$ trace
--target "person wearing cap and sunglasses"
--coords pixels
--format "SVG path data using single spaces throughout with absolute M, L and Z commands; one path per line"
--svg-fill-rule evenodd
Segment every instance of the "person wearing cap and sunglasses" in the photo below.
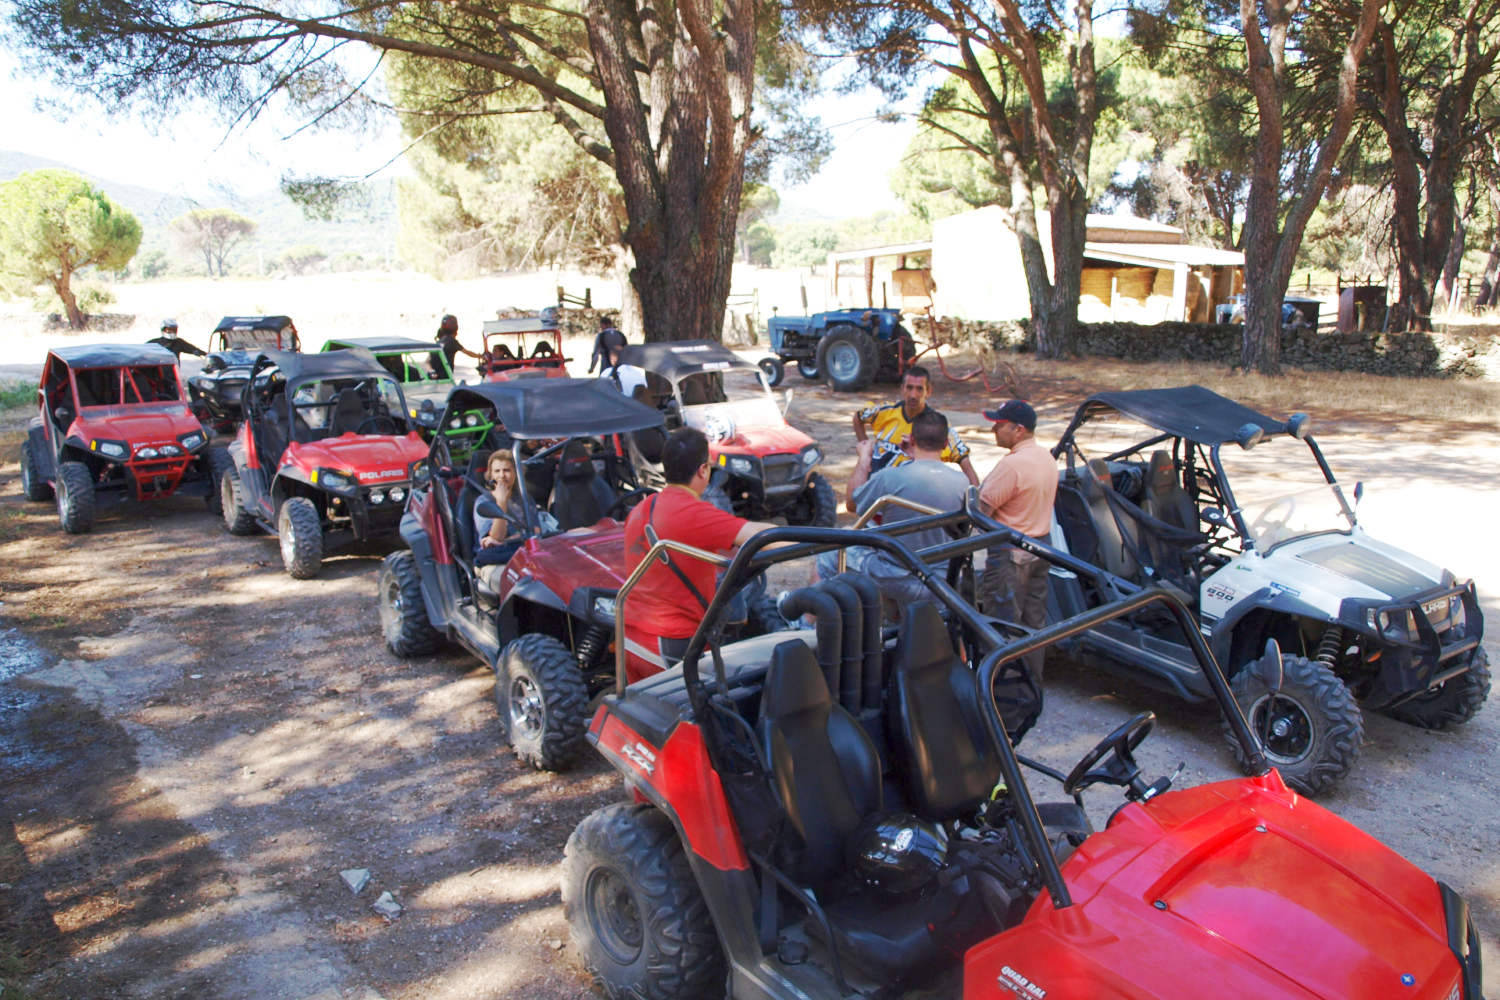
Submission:
M 983 411 L 983 417 L 992 422 L 996 444 L 1008 450 L 979 486 L 979 505 L 984 514 L 1044 543 L 1049 537 L 1058 482 L 1056 459 L 1035 441 L 1036 411 L 1026 402 L 1011 398 L 996 408 Z M 1049 563 L 1010 544 L 989 548 L 978 590 L 983 614 L 1037 629 L 1046 625 Z M 1043 651 L 1036 650 L 1024 659 L 1038 685 L 1042 679 Z

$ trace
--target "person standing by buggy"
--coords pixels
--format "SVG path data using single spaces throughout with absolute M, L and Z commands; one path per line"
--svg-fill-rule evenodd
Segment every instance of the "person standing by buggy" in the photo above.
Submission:
M 656 541 L 668 539 L 717 553 L 730 551 L 773 524 L 746 520 L 722 510 L 702 498 L 711 476 L 707 438 L 700 430 L 684 426 L 668 436 L 661 459 L 667 487 L 633 508 L 625 523 L 626 572 L 633 572 Z M 627 598 L 625 638 L 629 654 L 662 670 L 680 660 L 716 589 L 717 566 L 681 553 L 667 553 L 661 564 L 650 567 Z M 633 669 L 630 680 L 638 679 Z
M 970 484 L 965 475 L 942 460 L 951 441 L 947 417 L 927 407 L 910 421 L 912 454 L 906 462 L 888 464 L 871 474 L 877 443 L 869 437 L 857 442 L 857 465 L 846 489 L 846 507 L 851 513 L 862 514 L 883 496 L 893 495 L 944 512 L 962 509 Z M 846 569 L 870 575 L 886 601 L 899 606 L 923 599 L 928 589 L 903 566 L 875 549 L 857 546 L 846 551 Z M 902 543 L 913 551 L 950 541 L 942 528 L 932 528 L 899 537 Z M 820 554 L 815 565 L 819 580 L 829 579 L 838 574 L 838 552 L 832 551 Z M 922 515 L 905 507 L 893 506 L 881 511 L 882 523 L 890 524 Z
M 449 314 L 443 316 L 434 338 L 438 344 L 447 362 L 448 371 L 453 371 L 456 356 L 461 353 L 477 360 L 481 359 L 481 355 L 464 348 L 457 339 L 458 329 L 458 322 L 456 316 Z
M 857 442 L 862 442 L 873 436 L 874 448 L 870 469 L 872 475 L 892 464 L 901 464 L 911 460 L 908 452 L 913 420 L 931 408 L 927 405 L 932 393 L 930 373 L 920 365 L 908 368 L 901 381 L 901 400 L 885 405 L 871 405 L 854 414 L 852 422 Z M 948 440 L 941 452 L 941 460 L 957 464 L 972 485 L 978 485 L 979 479 L 970 461 L 968 448 L 950 429 Z
M 598 319 L 599 328 L 595 340 L 587 374 L 594 374 L 597 365 L 601 375 L 614 364 L 619 350 L 626 346 L 627 340 L 624 334 L 615 326 L 613 317 L 602 313 Z
M 1048 543 L 1058 483 L 1056 460 L 1034 440 L 1036 413 L 1026 402 L 1012 398 L 994 409 L 983 411 L 983 418 L 992 421 L 996 445 L 1009 450 L 985 478 L 978 491 L 981 512 L 1039 541 Z M 989 549 L 979 586 L 980 606 L 985 615 L 1017 623 L 1034 630 L 1046 625 L 1049 563 L 1014 546 L 1004 545 Z M 1038 685 L 1043 677 L 1043 650 L 1027 655 L 1026 663 Z

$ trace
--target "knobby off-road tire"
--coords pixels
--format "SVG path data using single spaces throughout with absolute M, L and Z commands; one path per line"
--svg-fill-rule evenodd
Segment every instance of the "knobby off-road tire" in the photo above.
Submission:
M 833 390 L 843 392 L 857 391 L 866 387 L 874 377 L 878 367 L 878 350 L 874 340 L 863 329 L 847 324 L 836 324 L 822 337 L 817 350 L 817 367 Z
M 396 656 L 407 657 L 419 656 L 434 652 L 443 637 L 431 624 L 423 600 L 419 570 L 413 552 L 405 550 L 389 554 L 383 561 L 379 579 L 379 612 L 382 629 L 387 645 Z
M 1327 665 L 1298 656 L 1283 655 L 1283 684 L 1273 697 L 1264 680 L 1248 665 L 1233 678 L 1231 688 L 1257 739 L 1262 742 L 1268 762 L 1278 769 L 1288 785 L 1305 794 L 1315 795 L 1332 787 L 1349 771 L 1360 753 L 1363 736 L 1362 714 L 1352 694 Z M 1226 723 L 1223 729 L 1243 770 L 1249 765 Z
M 277 525 L 278 540 L 286 572 L 295 579 L 307 579 L 316 576 L 320 570 L 323 553 L 323 539 L 320 515 L 312 501 L 304 497 L 291 497 L 283 502 L 278 512 Z
M 611 1000 L 671 1000 L 723 996 L 726 974 L 723 956 L 709 911 L 694 878 L 679 837 L 668 818 L 652 806 L 621 803 L 605 807 L 584 818 L 567 841 L 563 865 L 562 898 L 575 949 L 597 984 Z
M 254 534 L 258 526 L 255 519 L 243 506 L 242 490 L 236 467 L 232 465 L 220 475 L 218 492 L 221 498 L 221 517 L 226 530 L 232 535 L 243 536 Z
M 20 448 L 20 464 L 23 493 L 27 501 L 45 501 L 52 498 L 52 490 L 42 475 L 29 439 L 22 441 Z
M 216 515 L 223 515 L 223 502 L 222 483 L 225 472 L 234 469 L 234 462 L 227 449 L 216 447 L 210 449 L 204 457 L 211 485 L 211 489 L 206 501 L 209 510 Z
M 95 518 L 95 496 L 92 476 L 87 465 L 81 462 L 67 461 L 61 463 L 58 472 L 56 497 L 61 525 L 64 531 L 70 534 L 81 534 L 91 531 Z
M 837 516 L 837 498 L 832 486 L 821 474 L 814 473 L 809 476 L 808 489 L 811 495 L 812 516 L 809 525 L 820 527 L 834 527 Z
M 762 359 L 756 364 L 766 376 L 768 385 L 773 388 L 777 387 L 783 382 L 785 375 L 785 365 L 779 357 L 767 357 Z
M 1450 679 L 1434 691 L 1430 691 L 1390 709 L 1387 714 L 1400 721 L 1426 729 L 1442 729 L 1470 721 L 1480 710 L 1487 698 L 1492 683 L 1487 653 L 1481 646 L 1475 651 L 1468 672 Z
M 588 693 L 577 659 L 559 640 L 545 634 L 529 633 L 506 644 L 495 664 L 495 696 L 501 727 L 518 758 L 535 769 L 557 771 L 570 765 L 583 747 L 587 720 Z

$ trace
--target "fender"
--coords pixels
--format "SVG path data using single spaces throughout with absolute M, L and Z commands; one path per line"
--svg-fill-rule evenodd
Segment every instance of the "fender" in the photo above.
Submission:
M 1275 587 L 1266 587 L 1252 592 L 1230 609 L 1227 615 L 1213 623 L 1204 620 L 1205 625 L 1212 625 L 1212 632 L 1209 638 L 1210 649 L 1225 671 L 1226 678 L 1232 678 L 1239 666 L 1228 659 L 1232 651 L 1234 635 L 1239 625 L 1251 612 L 1270 611 L 1280 615 L 1326 622 L 1328 617 L 1323 611 Z
M 56 464 L 52 449 L 48 442 L 44 425 L 40 418 L 33 418 L 27 429 L 33 458 L 43 479 L 51 481 L 56 479 Z
M 414 561 L 423 584 L 422 594 L 429 621 L 435 628 L 450 629 L 454 626 L 444 611 L 447 606 L 457 607 L 458 597 L 455 568 L 452 563 L 438 564 L 434 558 L 431 540 L 416 516 L 409 509 L 402 517 L 399 530 L 400 536 L 414 555 Z

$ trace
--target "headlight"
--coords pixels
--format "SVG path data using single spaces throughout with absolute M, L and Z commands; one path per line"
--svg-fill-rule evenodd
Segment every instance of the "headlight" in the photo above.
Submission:
M 455 430 L 459 429 L 462 425 L 461 418 L 455 417 L 448 422 L 448 428 Z
M 155 447 L 142 447 L 136 453 L 137 457 L 143 459 L 154 459 L 158 457 L 160 453 Z
M 320 485 L 326 489 L 347 491 L 355 489 L 357 483 L 353 477 L 345 473 L 323 469 L 319 469 L 314 472 L 312 479 L 314 483 Z
M 480 421 L 478 415 L 474 413 L 470 413 L 464 417 L 463 424 L 468 427 L 474 427 L 478 425 Z
M 394 487 L 389 490 L 388 495 L 389 499 L 394 503 L 398 503 L 404 501 L 408 491 L 403 487 Z
M 817 447 L 810 447 L 802 453 L 802 461 L 805 466 L 810 466 L 818 464 L 822 460 L 822 455 Z
M 180 455 L 182 451 L 177 445 L 164 445 L 160 447 L 159 452 L 163 457 L 168 457 Z
M 616 610 L 616 602 L 614 598 L 602 596 L 594 598 L 593 607 L 593 611 L 597 616 L 609 619 L 614 619 Z
M 430 478 L 430 466 L 428 460 L 424 458 L 418 460 L 410 465 L 408 472 L 409 477 L 414 484 L 422 484 L 427 482 Z
M 746 476 L 753 475 L 755 470 L 753 461 L 749 458 L 736 456 L 727 458 L 726 469 L 732 474 Z
M 128 456 L 129 451 L 126 445 L 120 442 L 95 440 L 91 442 L 92 449 L 108 457 L 123 460 Z
M 183 449 L 190 452 L 195 450 L 202 446 L 206 441 L 206 436 L 199 432 L 191 432 L 180 437 L 179 440 Z
M 383 504 L 386 498 L 386 494 L 384 490 L 376 489 L 370 491 L 367 498 L 369 503 L 373 505 Z

